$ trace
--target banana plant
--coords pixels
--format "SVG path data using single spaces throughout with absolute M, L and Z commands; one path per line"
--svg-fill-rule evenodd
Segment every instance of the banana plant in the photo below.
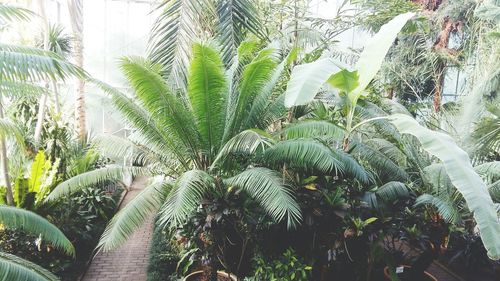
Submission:
M 454 141 L 451 137 L 445 134 L 432 131 L 422 126 L 410 116 L 402 114 L 371 118 L 353 125 L 354 115 L 358 101 L 366 95 L 365 89 L 378 72 L 386 54 L 400 31 L 415 13 L 406 13 L 398 16 L 383 26 L 366 45 L 356 65 L 355 70 L 347 70 L 331 59 L 324 59 L 308 64 L 296 67 L 293 72 L 286 91 L 285 105 L 289 107 L 306 104 L 312 101 L 325 82 L 345 95 L 350 103 L 346 120 L 344 143 L 344 148 L 347 149 L 349 145 L 349 136 L 357 129 L 365 124 L 381 119 L 388 119 L 401 133 L 412 135 L 417 138 L 428 153 L 437 157 L 444 165 L 447 173 L 456 189 L 462 194 L 479 227 L 484 244 L 490 258 L 495 259 L 500 259 L 500 223 L 495 207 L 485 184 L 474 170 L 467 154 Z

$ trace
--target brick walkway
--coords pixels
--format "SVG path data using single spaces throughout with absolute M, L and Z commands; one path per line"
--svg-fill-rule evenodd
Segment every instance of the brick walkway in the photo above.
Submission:
M 136 231 L 122 247 L 113 251 L 105 253 L 100 253 L 93 259 L 89 268 L 81 280 L 86 281 L 145 281 L 148 262 L 149 250 L 149 246 L 152 234 L 153 226 L 153 216 L 145 222 L 143 226 Z M 126 195 L 122 204 L 122 207 L 134 198 L 144 188 L 147 178 L 137 178 L 133 183 L 131 189 Z

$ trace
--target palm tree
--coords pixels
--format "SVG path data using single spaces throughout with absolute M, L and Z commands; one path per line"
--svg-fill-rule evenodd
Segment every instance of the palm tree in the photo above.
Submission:
M 0 225 L 7 228 L 21 230 L 33 235 L 39 236 L 48 243 L 69 255 L 75 256 L 74 247 L 59 229 L 40 216 L 32 212 L 14 207 L 0 205 Z M 59 279 L 50 272 L 33 263 L 11 254 L 0 252 L 0 280 L 16 280 L 39 281 L 55 281 Z
M 312 169 L 329 173 L 350 173 L 366 181 L 368 176 L 362 172 L 356 174 L 356 169 L 362 170 L 354 159 L 341 150 L 332 150 L 319 141 L 308 139 L 292 139 L 280 141 L 279 133 L 273 136 L 263 130 L 287 114 L 283 105 L 283 95 L 276 91 L 276 85 L 292 58 L 281 59 L 278 51 L 271 49 L 263 49 L 250 61 L 244 56 L 240 56 L 238 69 L 224 69 L 221 58 L 215 49 L 203 44 L 194 44 L 193 57 L 189 70 L 187 91 L 173 93 L 161 75 L 161 67 L 141 58 L 123 58 L 121 67 L 134 92 L 132 98 L 101 82 L 97 82 L 110 96 L 115 108 L 124 118 L 125 123 L 136 131 L 127 139 L 110 136 L 98 138 L 94 145 L 106 156 L 112 158 L 126 157 L 143 166 L 126 167 L 113 165 L 76 176 L 58 185 L 49 196 L 48 201 L 69 195 L 83 187 L 107 180 L 120 179 L 125 171 L 135 174 L 146 174 L 160 176 L 113 218 L 102 237 L 98 247 L 106 251 L 118 247 L 152 213 L 157 212 L 160 225 L 167 227 L 182 227 L 201 203 L 214 198 L 230 200 L 235 193 L 243 193 L 260 205 L 270 218 L 277 222 L 286 221 L 288 227 L 294 227 L 301 221 L 301 212 L 289 188 L 290 180 L 278 172 L 287 164 L 289 168 Z M 235 155 L 243 156 L 245 164 L 235 160 Z

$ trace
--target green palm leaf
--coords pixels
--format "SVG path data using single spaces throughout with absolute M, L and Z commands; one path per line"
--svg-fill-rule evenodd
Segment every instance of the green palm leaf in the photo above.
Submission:
M 136 95 L 142 102 L 144 107 L 151 113 L 153 120 L 157 121 L 160 128 L 172 137 L 180 140 L 191 152 L 191 157 L 195 159 L 198 155 L 199 144 L 200 138 L 195 126 L 195 120 L 190 112 L 186 109 L 178 98 L 172 94 L 159 73 L 159 65 L 154 65 L 147 61 L 140 58 L 122 58 L 121 67 L 127 79 L 135 91 Z
M 424 194 L 419 196 L 416 200 L 415 205 L 416 207 L 427 204 L 434 206 L 438 212 L 443 218 L 445 220 L 452 223 L 458 223 L 461 219 L 460 215 L 460 211 L 456 207 L 456 202 L 455 202 L 444 196 L 440 196 L 428 194 Z
M 59 184 L 49 195 L 46 199 L 48 201 L 52 201 L 72 194 L 75 192 L 80 190 L 85 187 L 96 185 L 109 181 L 117 181 L 123 179 L 124 175 L 129 174 L 133 176 L 145 175 L 149 172 L 146 168 L 138 167 L 124 167 L 116 165 L 111 165 L 106 167 L 79 174 Z
M 239 188 L 243 190 L 265 209 L 269 216 L 278 222 L 286 219 L 289 228 L 295 228 L 300 222 L 302 217 L 299 205 L 297 203 L 293 197 L 291 191 L 283 184 L 283 180 L 279 173 L 265 168 L 254 168 L 245 171 L 229 179 L 225 180 L 225 183 Z
M 43 94 L 47 94 L 51 91 L 45 87 L 44 87 L 29 83 L 14 81 L 0 81 L 0 91 L 2 95 L 10 98 L 33 97 L 37 97 Z
M 226 85 L 222 62 L 217 52 L 213 49 L 207 46 L 196 43 L 193 47 L 193 58 L 189 72 L 188 87 L 188 94 L 199 132 L 204 142 L 207 152 L 211 154 L 219 149 L 223 134 L 225 117 L 224 116 L 224 108 L 227 98 Z
M 345 135 L 345 129 L 333 123 L 323 120 L 304 120 L 295 123 L 291 123 L 283 129 L 283 133 L 287 139 L 306 138 L 331 138 L 338 141 L 342 141 Z
M 381 186 L 376 190 L 376 194 L 384 200 L 388 202 L 390 202 L 402 197 L 404 198 L 409 196 L 410 194 L 408 189 L 404 183 L 395 181 L 391 181 Z
M 10 254 L 0 252 L 0 280 L 31 281 L 57 281 L 60 279 L 53 275 L 52 273 L 33 263 Z
M 211 167 L 215 167 L 219 161 L 223 162 L 228 155 L 235 154 L 244 153 L 249 155 L 254 154 L 258 152 L 263 152 L 267 148 L 272 146 L 275 142 L 270 134 L 264 131 L 257 129 L 249 129 L 251 130 L 246 130 L 238 134 L 229 140 L 222 148 L 216 157 Z
M 8 4 L 0 3 L 0 21 L 7 22 L 7 21 L 20 20 L 27 20 L 34 14 L 31 11 L 23 8 L 13 6 Z
M 58 55 L 52 52 L 28 47 L 4 44 L 0 44 L 0 77 L 4 80 L 16 81 L 17 80 L 41 81 L 46 80 L 64 79 L 70 76 L 83 77 L 88 76 L 84 70 L 68 62 Z
M 110 221 L 102 235 L 97 248 L 106 251 L 115 249 L 122 245 L 134 232 L 138 228 L 154 213 L 161 207 L 170 190 L 170 184 L 163 182 L 158 182 L 149 185 L 130 202 L 115 215 L 111 221 Z
M 161 225 L 166 226 L 177 227 L 183 224 L 189 216 L 196 208 L 207 193 L 215 188 L 215 183 L 213 177 L 201 170 L 191 170 L 184 173 L 177 181 L 167 200 L 160 210 L 158 221 Z
M 71 243 L 59 229 L 42 217 L 32 212 L 26 210 L 13 207 L 0 205 L 0 224 L 1 224 L 8 228 L 20 229 L 28 233 L 35 235 L 41 235 L 41 237 L 55 247 L 74 257 L 75 251 L 73 246 Z

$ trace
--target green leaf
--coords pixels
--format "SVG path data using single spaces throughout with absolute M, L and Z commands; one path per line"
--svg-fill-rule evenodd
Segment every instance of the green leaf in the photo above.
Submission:
M 334 87 L 340 90 L 345 93 L 349 93 L 359 86 L 359 80 L 358 82 L 359 76 L 356 70 L 351 72 L 351 71 L 344 69 L 343 69 L 330 77 L 327 82 Z
M 102 235 L 97 248 L 104 251 L 107 251 L 115 249 L 122 245 L 134 232 L 139 227 L 157 211 L 162 205 L 170 190 L 170 185 L 164 182 L 157 182 L 149 185 L 142 191 L 131 201 L 124 206 L 110 221 Z
M 6 253 L 0 252 L 0 280 L 33 281 L 59 281 L 59 279 L 49 271 L 31 262 L 10 254 Z
M 379 70 L 386 55 L 392 45 L 398 34 L 405 25 L 409 19 L 416 14 L 412 12 L 408 12 L 397 16 L 393 19 L 381 27 L 379 31 L 372 37 L 364 47 L 359 59 L 356 64 L 355 68 L 358 72 L 359 78 L 359 84 L 353 91 L 349 93 L 349 98 L 354 105 L 359 97 L 375 76 Z
M 265 168 L 252 168 L 224 181 L 226 184 L 235 186 L 243 190 L 265 209 L 269 216 L 278 222 L 286 219 L 289 228 L 295 228 L 302 218 L 300 208 L 299 206 L 293 197 L 291 192 L 283 183 L 283 181 L 279 173 Z
M 370 224 L 374 222 L 379 218 L 373 217 L 369 218 L 364 221 L 365 226 L 366 225 Z
M 42 217 L 32 212 L 26 210 L 8 206 L 0 205 L 0 224 L 1 224 L 8 228 L 21 229 L 24 231 L 33 235 L 41 235 L 42 239 L 59 249 L 70 255 L 74 255 L 75 251 L 73 246 L 71 243 L 59 229 Z
M 288 107 L 304 105 L 312 101 L 325 82 L 329 79 L 332 74 L 340 69 L 339 64 L 332 59 L 329 58 L 325 59 L 321 59 L 308 64 L 304 64 L 294 67 L 285 93 L 285 106 Z
M 419 125 L 416 120 L 406 115 L 398 114 L 390 116 L 390 121 L 396 126 L 401 133 L 410 134 L 414 136 L 421 142 L 422 146 L 426 151 L 440 159 L 443 163 L 447 173 L 453 184 L 463 196 L 479 227 L 482 240 L 490 258 L 496 260 L 500 259 L 500 223 L 497 213 L 487 187 L 480 177 L 474 170 L 471 164 L 467 153 L 460 148 L 450 136 L 439 132 L 433 131 Z

